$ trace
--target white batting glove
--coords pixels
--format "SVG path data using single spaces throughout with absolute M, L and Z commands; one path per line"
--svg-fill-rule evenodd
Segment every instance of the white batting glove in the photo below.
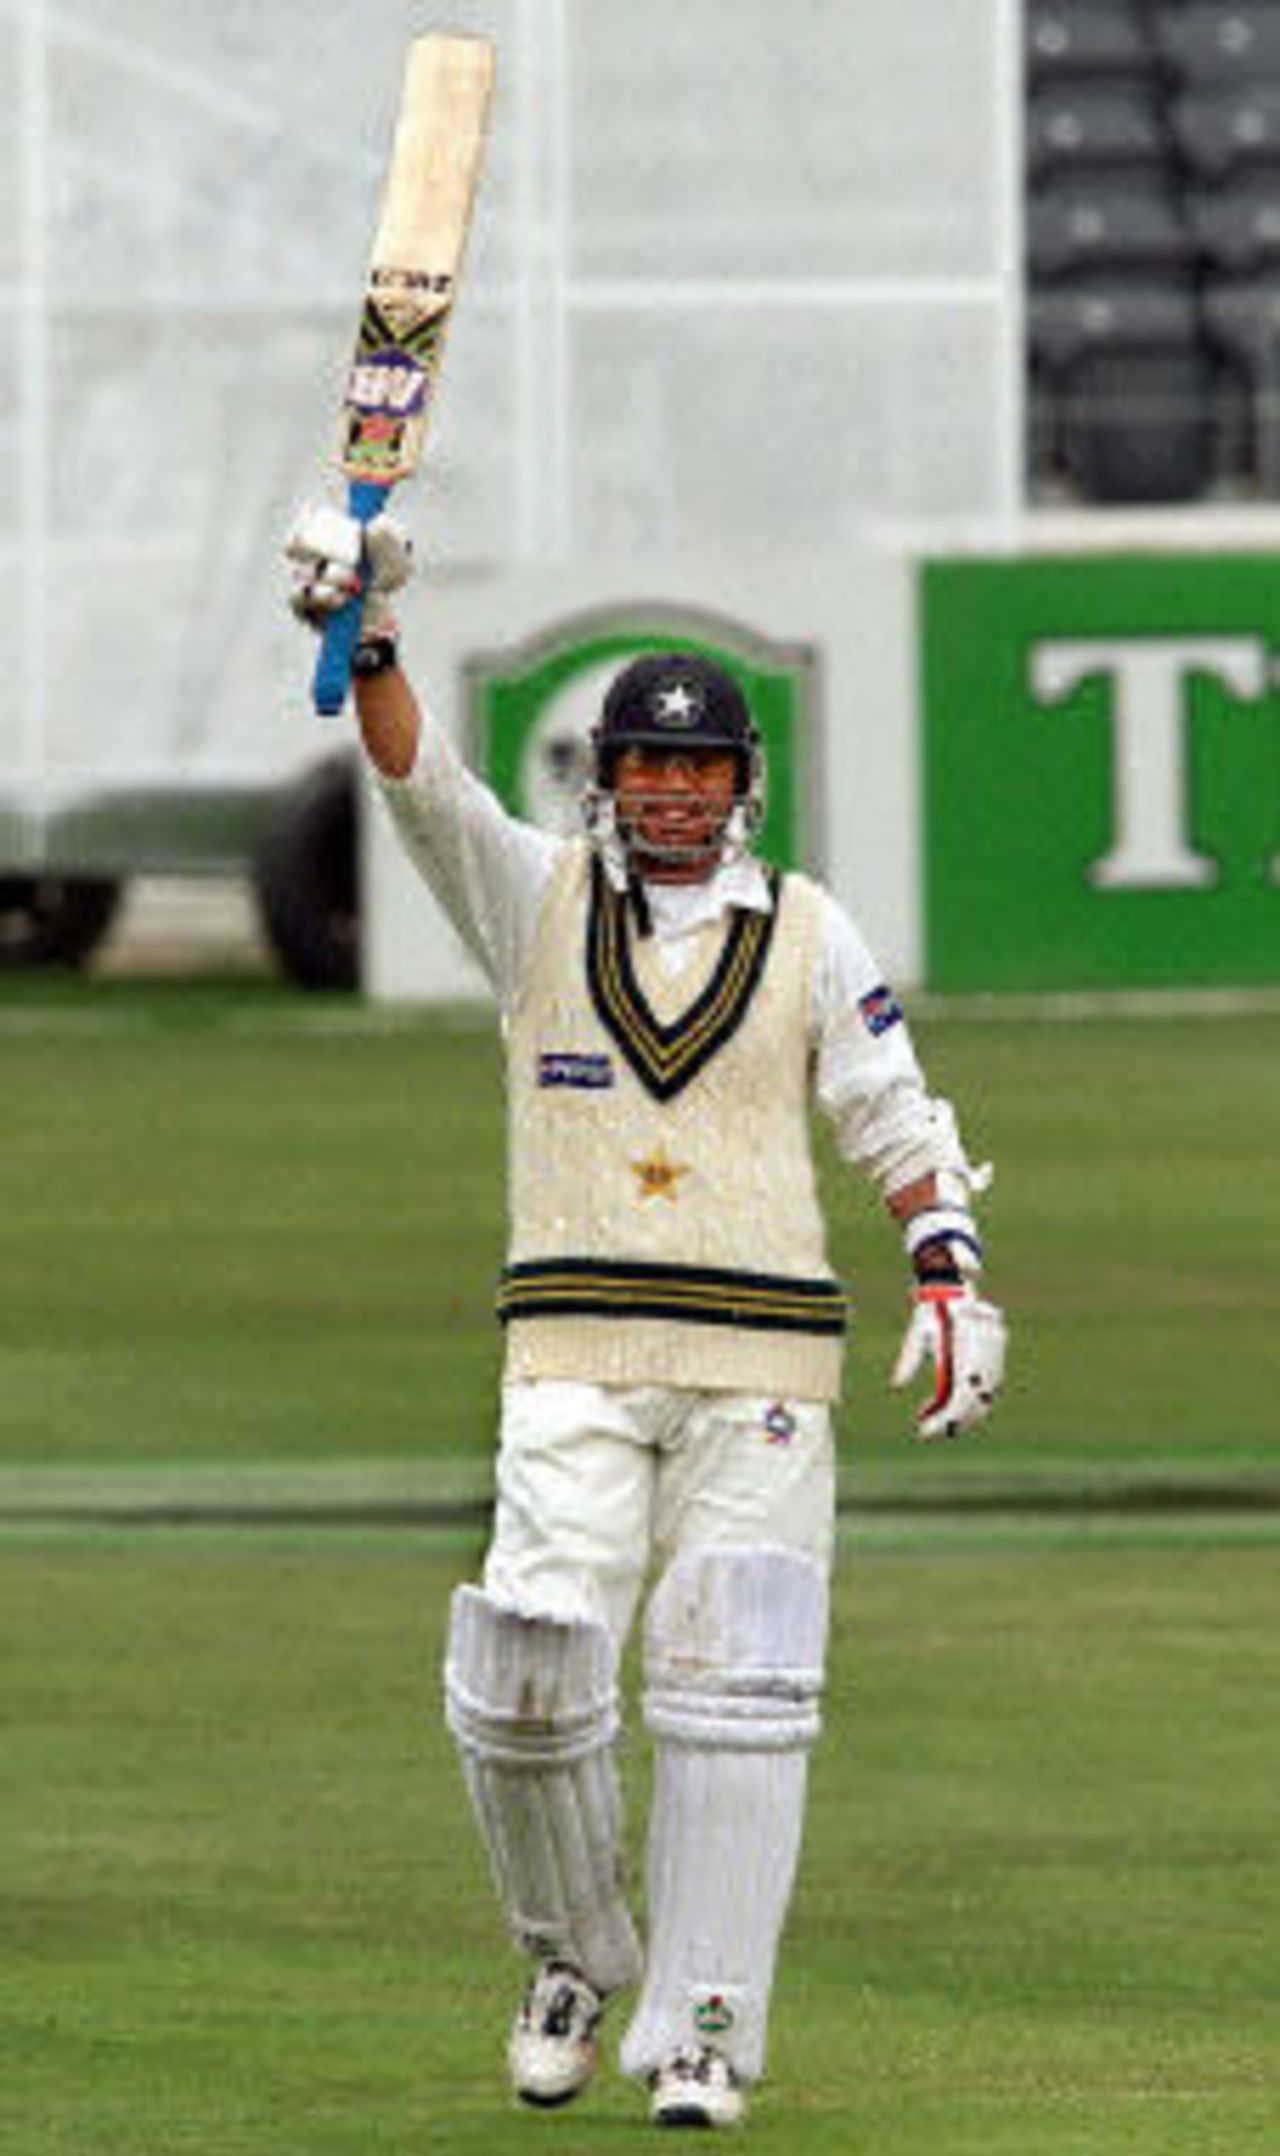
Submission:
M 933 1366 L 934 1394 L 917 1413 L 916 1436 L 925 1443 L 959 1437 L 988 1415 L 999 1391 L 1004 1374 L 1007 1328 L 999 1308 L 979 1298 L 972 1288 L 959 1281 L 921 1282 L 914 1291 L 914 1308 L 891 1379 L 894 1387 L 908 1386 L 927 1362 Z
M 381 515 L 366 525 L 330 505 L 310 503 L 299 511 L 288 535 L 284 552 L 291 569 L 289 601 L 292 611 L 312 628 L 323 631 L 331 617 L 356 594 L 363 594 L 360 629 L 361 641 L 396 637 L 397 626 L 388 596 L 404 586 L 413 572 L 413 545 L 406 531 L 389 515 Z

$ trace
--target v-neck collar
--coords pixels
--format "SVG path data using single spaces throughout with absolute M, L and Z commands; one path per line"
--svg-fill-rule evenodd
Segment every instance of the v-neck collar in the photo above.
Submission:
M 777 919 L 781 882 L 775 871 L 769 874 L 771 904 L 767 912 L 736 906 L 711 978 L 690 1004 L 670 1022 L 659 1021 L 637 979 L 632 958 L 629 907 L 625 896 L 614 890 L 597 857 L 592 859 L 585 959 L 588 984 L 597 1015 L 648 1092 L 662 1102 L 677 1095 L 740 1028 L 761 979 Z

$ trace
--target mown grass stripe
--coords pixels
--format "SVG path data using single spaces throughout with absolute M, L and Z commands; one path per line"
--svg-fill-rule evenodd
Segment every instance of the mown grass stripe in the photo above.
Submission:
M 1178 1514 L 1131 1511 L 1097 1514 L 1001 1511 L 950 1515 L 893 1510 L 879 1513 L 841 1507 L 837 1528 L 840 1546 L 867 1554 L 931 1554 L 1139 1548 L 1270 1548 L 1280 1543 L 1280 1517 L 1267 1513 L 1188 1510 Z M 386 1554 L 451 1548 L 478 1557 L 488 1519 L 486 1510 L 403 1517 L 276 1515 L 157 1517 L 55 1513 L 28 1517 L 0 1514 L 0 1545 L 17 1549 L 46 1545 L 101 1551 L 216 1547 L 248 1551 L 357 1549 Z

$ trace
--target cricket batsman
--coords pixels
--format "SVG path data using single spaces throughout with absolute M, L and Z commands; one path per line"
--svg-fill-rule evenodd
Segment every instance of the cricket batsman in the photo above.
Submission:
M 506 1343 L 494 1527 L 480 1582 L 454 1593 L 445 1681 L 448 1719 L 513 1938 L 534 1965 L 507 2050 L 516 2095 L 543 2108 L 578 2098 L 596 2066 L 598 2026 L 614 1994 L 636 1988 L 620 2063 L 648 2087 L 652 2121 L 670 2127 L 731 2127 L 764 2068 L 770 1988 L 801 1846 L 808 1755 L 819 1733 L 834 1522 L 833 1408 L 840 1390 L 847 1302 L 828 1260 L 811 1151 L 811 1109 L 829 1119 L 841 1157 L 872 1180 L 903 1237 L 911 1312 L 892 1382 L 933 1381 L 914 1428 L 922 1441 L 957 1438 L 987 1416 L 1003 1378 L 1005 1323 L 975 1285 L 983 1255 L 971 1199 L 986 1177 L 969 1163 L 949 1104 L 928 1093 L 899 1006 L 847 912 L 804 874 L 779 874 L 753 853 L 765 782 L 759 734 L 737 680 L 702 656 L 672 649 L 636 658 L 610 684 L 599 715 L 581 837 L 557 838 L 509 816 L 421 708 L 400 665 L 392 599 L 411 571 L 409 542 L 389 517 L 362 529 L 334 508 L 304 509 L 289 538 L 294 610 L 316 628 L 357 591 L 363 601 L 354 692 L 362 742 L 407 855 L 489 978 L 503 1017 L 509 1109 L 510 1240 L 497 1303 Z M 619 1655 L 643 1595 L 644 1721 L 655 1750 L 643 1944 L 627 1901 L 616 1763 Z

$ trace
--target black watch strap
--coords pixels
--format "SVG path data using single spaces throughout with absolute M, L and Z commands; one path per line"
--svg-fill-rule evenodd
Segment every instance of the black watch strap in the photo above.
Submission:
M 392 669 L 398 664 L 398 644 L 394 637 L 384 635 L 358 642 L 353 653 L 351 665 L 353 675 L 362 679 L 369 679 Z

